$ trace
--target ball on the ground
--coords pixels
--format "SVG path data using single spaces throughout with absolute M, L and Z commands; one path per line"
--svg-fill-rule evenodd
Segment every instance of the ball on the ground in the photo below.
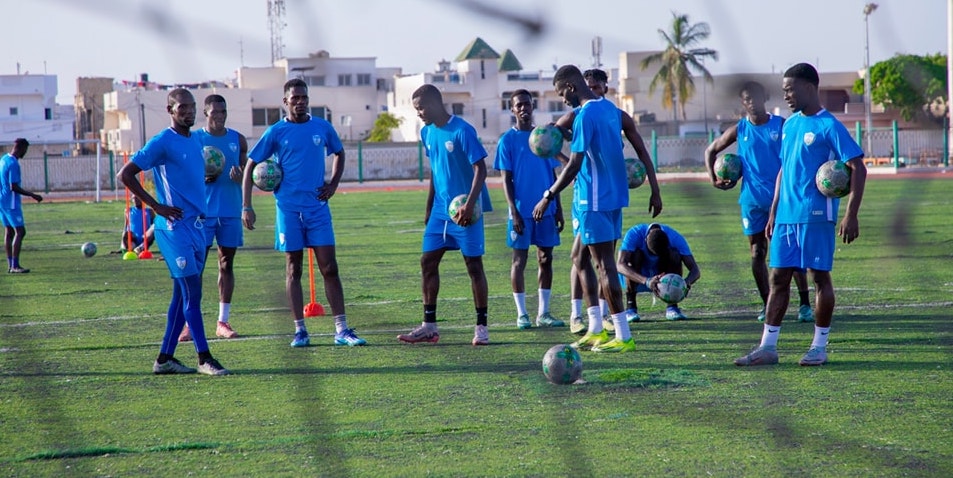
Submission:
M 84 256 L 88 258 L 93 257 L 97 252 L 97 247 L 95 243 L 90 242 L 86 242 L 81 246 L 81 250 Z
M 531 133 L 529 139 L 529 145 L 532 152 L 536 155 L 543 158 L 550 158 L 555 156 L 562 148 L 563 136 L 560 130 L 555 125 L 542 125 L 534 128 Z
M 224 171 L 225 159 L 224 155 L 220 149 L 214 146 L 204 146 L 202 150 L 203 156 L 205 163 L 205 175 L 208 177 L 215 177 L 219 175 Z
M 459 209 L 466 203 L 468 196 L 464 193 L 453 198 L 448 207 L 448 213 L 451 219 L 456 223 L 457 223 L 456 215 Z M 472 212 L 469 224 L 472 224 L 479 220 L 482 215 L 482 206 L 481 201 L 477 201 Z
M 283 176 L 282 171 L 279 165 L 273 161 L 267 160 L 258 163 L 254 168 L 252 174 L 252 178 L 254 183 L 260 190 L 268 192 L 274 191 L 280 184 Z
M 643 184 L 646 178 L 646 168 L 640 160 L 633 158 L 625 158 L 626 171 L 629 189 L 633 189 L 637 188 Z
M 821 165 L 816 174 L 815 178 L 815 182 L 818 189 L 824 196 L 832 198 L 840 198 L 846 196 L 850 191 L 850 182 L 851 170 L 842 161 L 836 160 L 830 160 Z
M 673 273 L 669 273 L 660 278 L 656 287 L 657 293 L 657 297 L 667 303 L 672 304 L 678 304 L 687 294 L 688 290 L 688 286 L 683 277 L 678 274 Z
M 543 373 L 549 381 L 555 384 L 570 384 L 576 381 L 581 377 L 582 369 L 582 361 L 579 352 L 574 348 L 567 344 L 562 344 L 551 347 L 545 354 L 542 361 Z
M 720 180 L 737 181 L 741 178 L 742 172 L 741 158 L 734 153 L 726 153 L 717 157 L 713 165 L 713 169 L 716 177 Z

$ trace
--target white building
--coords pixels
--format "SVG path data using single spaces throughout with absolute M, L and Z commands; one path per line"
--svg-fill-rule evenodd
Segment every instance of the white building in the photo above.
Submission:
M 0 75 L 0 143 L 9 144 L 19 137 L 25 138 L 34 145 L 43 144 L 56 144 L 61 145 L 70 143 L 73 136 L 73 114 L 62 115 L 55 102 L 58 91 L 56 75 L 25 75 Z

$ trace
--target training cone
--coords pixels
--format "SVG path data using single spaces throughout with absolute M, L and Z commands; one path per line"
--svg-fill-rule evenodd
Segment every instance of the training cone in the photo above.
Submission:
M 137 260 L 138 258 L 137 254 L 132 251 L 128 251 L 123 254 L 122 259 L 125 261 L 133 260 Z
M 322 305 L 318 303 L 309 303 L 304 306 L 304 317 L 317 317 L 325 315 L 325 311 Z
M 138 259 L 143 260 L 153 259 L 153 254 L 148 250 L 142 250 L 138 255 Z

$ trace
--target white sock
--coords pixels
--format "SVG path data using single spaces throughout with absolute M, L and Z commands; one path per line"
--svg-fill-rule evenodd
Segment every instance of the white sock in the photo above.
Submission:
M 626 315 L 625 311 L 617 314 L 612 314 L 612 319 L 615 326 L 615 337 L 621 341 L 626 341 L 631 338 L 631 334 L 628 322 L 625 317 Z
M 522 316 L 527 314 L 525 302 L 525 293 L 518 293 L 514 292 L 513 295 L 517 310 L 518 317 Z
M 601 317 L 605 317 L 609 316 L 609 310 L 607 301 L 603 299 L 599 300 L 600 311 Z
M 550 307 L 551 289 L 538 289 L 538 316 L 541 316 L 545 314 L 550 312 Z
M 780 325 L 776 326 L 772 326 L 765 323 L 763 327 L 763 334 L 761 343 L 761 347 L 772 347 L 776 348 L 779 334 L 781 327 Z
M 225 323 L 228 323 L 230 311 L 230 303 L 219 302 L 219 312 L 218 321 Z
M 296 332 L 306 331 L 305 323 L 304 319 L 297 319 L 299 320 L 294 320 L 294 324 L 295 326 Z
M 347 329 L 347 321 L 345 313 L 340 315 L 334 316 L 335 326 L 336 333 L 340 333 Z
M 601 333 L 603 329 L 602 315 L 601 315 L 599 306 L 588 307 L 587 311 L 589 322 L 588 333 L 594 334 Z
M 582 315 L 583 303 L 583 299 L 572 299 L 571 302 L 572 317 L 581 317 Z
M 828 335 L 831 327 L 821 327 L 815 326 L 815 332 L 811 347 L 825 349 L 828 342 Z

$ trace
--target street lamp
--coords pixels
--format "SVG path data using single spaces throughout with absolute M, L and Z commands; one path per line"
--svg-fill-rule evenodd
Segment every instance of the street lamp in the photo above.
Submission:
M 872 143 L 872 115 L 871 111 L 872 107 L 871 92 L 870 65 L 869 40 L 869 17 L 879 6 L 875 3 L 867 3 L 863 9 L 865 24 L 865 72 L 864 77 L 865 99 L 866 141 L 868 158 L 873 156 Z

